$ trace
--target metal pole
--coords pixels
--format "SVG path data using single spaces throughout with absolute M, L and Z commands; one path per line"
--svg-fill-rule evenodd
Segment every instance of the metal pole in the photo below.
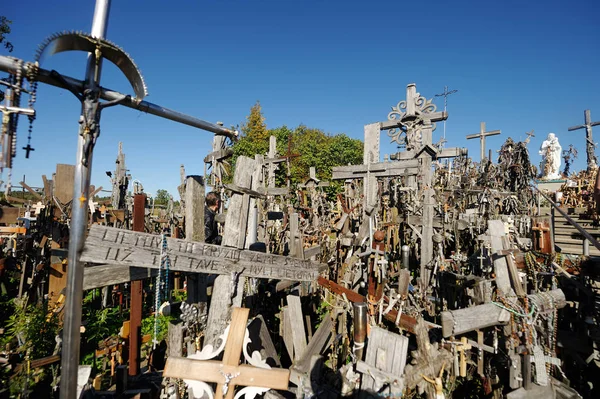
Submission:
M 74 183 L 74 188 L 69 241 L 66 298 L 64 313 L 66 315 L 63 330 L 63 342 L 61 366 L 60 399 L 72 399 L 77 397 L 77 381 L 80 353 L 80 332 L 82 309 L 81 305 L 82 301 L 83 265 L 79 260 L 83 247 L 87 224 L 88 208 L 88 196 L 90 183 L 93 149 L 94 144 L 90 145 L 92 135 L 98 133 L 100 116 L 98 108 L 99 98 L 98 85 L 101 69 L 101 59 L 97 59 L 91 52 L 88 57 L 84 87 L 84 100 L 82 106 L 82 114 L 79 121 L 80 125 L 78 139 Z M 97 0 L 95 7 L 91 35 L 98 38 L 104 38 L 107 29 L 110 6 L 110 0 Z
M 353 334 L 354 342 L 354 346 L 353 351 L 357 361 L 362 360 L 364 351 L 364 345 L 366 338 L 367 332 L 367 328 L 368 308 L 366 303 L 361 302 L 359 303 L 353 303 L 354 317 L 354 336 Z
M 237 132 L 227 128 L 166 108 L 162 106 L 145 101 L 141 101 L 135 98 L 130 98 L 122 101 L 120 105 L 158 116 L 167 119 L 221 135 L 233 138 L 237 136 Z M 0 56 L 0 71 L 16 74 L 19 66 L 18 60 L 4 56 Z M 39 68 L 37 75 L 37 81 L 61 88 L 64 88 L 63 84 L 55 79 L 52 75 L 50 71 Z M 100 98 L 109 101 L 114 101 L 123 97 L 122 93 L 106 88 L 100 87 Z M 83 81 L 66 76 L 62 78 L 71 86 L 82 92 L 85 83 Z M 21 65 L 21 73 L 26 74 L 30 64 Z

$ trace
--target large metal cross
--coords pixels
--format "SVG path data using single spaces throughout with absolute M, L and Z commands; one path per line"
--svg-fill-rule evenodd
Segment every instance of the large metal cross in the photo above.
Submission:
M 144 101 L 146 87 L 139 71 L 129 56 L 120 48 L 105 40 L 111 0 L 97 0 L 94 12 L 91 35 L 76 33 L 66 33 L 52 36 L 41 46 L 36 62 L 32 63 L 0 55 L 0 70 L 11 74 L 36 77 L 37 81 L 67 89 L 79 99 L 82 105 L 82 111 L 79 121 L 79 126 L 70 235 L 69 243 L 66 300 L 64 311 L 66 315 L 63 331 L 63 343 L 61 369 L 60 398 L 65 399 L 77 397 L 77 379 L 80 350 L 80 332 L 82 308 L 83 265 L 80 261 L 87 225 L 89 192 L 92 163 L 93 149 L 100 130 L 99 125 L 102 109 L 119 104 L 228 137 L 235 137 L 238 132 Z M 38 68 L 38 60 L 44 55 L 50 55 L 60 52 L 75 50 L 89 52 L 88 56 L 85 79 L 82 81 L 61 75 L 55 71 L 50 71 Z M 104 58 L 115 64 L 125 75 L 134 89 L 135 98 L 100 86 L 102 63 Z
M 485 158 L 485 147 L 486 137 L 491 136 L 497 135 L 501 134 L 501 130 L 497 130 L 486 132 L 486 123 L 481 121 L 480 128 L 480 132 L 475 134 L 465 136 L 467 139 L 471 139 L 480 138 L 480 159 L 482 162 Z
M 596 122 L 591 122 L 591 114 L 590 110 L 584 110 L 584 124 L 577 126 L 569 127 L 567 131 L 572 131 L 581 129 L 586 128 L 586 141 L 587 163 L 587 171 L 590 172 L 594 170 L 597 166 L 597 158 L 595 155 L 595 149 L 596 145 L 593 141 L 592 134 L 592 126 L 600 125 L 600 121 Z

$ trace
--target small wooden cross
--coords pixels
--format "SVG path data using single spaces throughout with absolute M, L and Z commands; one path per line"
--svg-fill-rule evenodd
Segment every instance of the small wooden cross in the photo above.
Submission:
M 525 144 L 528 144 L 533 136 L 534 137 L 535 137 L 534 132 L 533 134 L 534 130 L 529 131 L 531 132 L 526 132 L 527 137 L 525 141 Z
M 472 347 L 473 346 L 468 343 L 468 339 L 466 337 L 462 337 L 460 342 L 461 343 L 456 346 L 456 351 L 460 352 L 460 376 L 462 377 L 466 377 L 466 368 L 467 364 L 465 351 L 471 349 Z
M 45 205 L 40 201 L 39 201 L 31 208 L 35 210 L 35 215 L 38 216 L 43 208 L 44 209 L 45 209 Z
M 22 147 L 26 152 L 26 156 L 25 156 L 28 160 L 31 151 L 34 151 L 35 149 L 31 147 L 29 143 L 28 143 L 26 147 Z
M 217 383 L 215 399 L 233 399 L 236 385 L 251 386 L 275 389 L 287 389 L 290 375 L 290 371 L 286 369 L 266 369 L 245 365 L 240 365 L 240 357 L 242 353 L 249 309 L 245 308 L 233 308 L 232 319 L 227 337 L 222 361 L 206 360 L 195 360 L 176 357 L 170 357 L 165 366 L 163 376 Z
M 538 232 L 539 236 L 538 237 L 538 241 L 539 249 L 542 250 L 544 249 L 544 232 L 549 232 L 550 228 L 546 226 L 545 227 L 542 223 L 538 222 L 536 226 L 532 227 L 532 230 Z

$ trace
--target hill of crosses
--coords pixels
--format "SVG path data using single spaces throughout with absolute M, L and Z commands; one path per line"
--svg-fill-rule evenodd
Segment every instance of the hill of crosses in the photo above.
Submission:
M 465 138 L 479 141 L 479 155 L 433 136 L 437 126 L 451 117 L 409 83 L 398 104 L 378 122 L 365 124 L 363 141 L 307 127 L 267 129 L 259 102 L 254 105 L 239 132 L 144 101 L 147 89 L 137 65 L 121 48 L 104 39 L 107 15 L 94 18 L 92 33 L 64 32 L 47 38 L 32 61 L 0 56 L 3 89 L 0 169 L 7 172 L 0 212 L 0 398 L 367 398 L 596 398 L 600 377 L 600 262 L 599 223 L 600 179 L 592 134 L 592 118 L 588 109 L 579 135 L 587 157 L 587 169 L 577 172 L 569 170 L 577 150 L 560 147 L 561 132 L 548 135 L 540 149 L 529 146 L 533 131 L 521 142 L 505 136 L 500 148 L 486 148 L 486 137 L 504 135 L 482 122 L 478 132 Z M 114 169 L 98 182 L 90 182 L 94 145 L 100 139 L 100 111 L 111 106 L 125 106 L 214 133 L 202 170 L 180 167 L 178 192 L 149 196 L 127 168 L 124 145 L 119 144 Z M 81 104 L 77 163 L 48 165 L 41 188 L 10 181 L 16 153 L 17 121 L 32 130 L 38 84 L 55 85 L 73 94 Z M 90 53 L 84 81 L 44 69 L 43 58 L 66 50 Z M 115 64 L 133 88 L 128 96 L 101 86 L 101 62 Z M 383 154 L 381 149 L 387 142 L 399 145 L 397 153 Z M 532 166 L 530 152 L 539 152 L 543 163 Z M 28 143 L 23 154 L 34 150 Z

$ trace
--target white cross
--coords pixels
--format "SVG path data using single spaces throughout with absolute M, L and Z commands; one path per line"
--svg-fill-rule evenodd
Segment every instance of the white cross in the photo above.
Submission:
M 37 216 L 39 215 L 41 210 L 44 209 L 45 209 L 45 205 L 40 201 L 39 201 L 32 207 L 35 211 L 35 215 Z

